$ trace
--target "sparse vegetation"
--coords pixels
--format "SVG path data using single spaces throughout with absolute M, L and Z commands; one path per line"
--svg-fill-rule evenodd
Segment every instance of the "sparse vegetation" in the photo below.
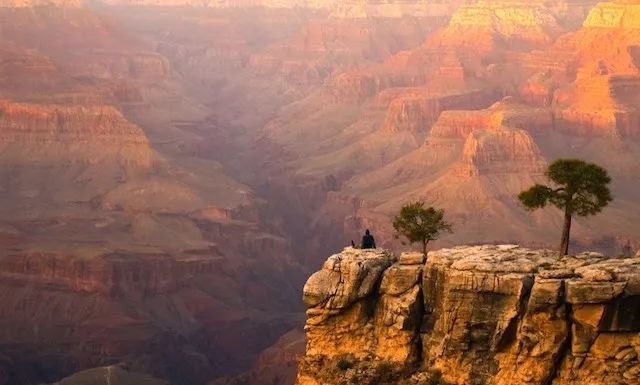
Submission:
M 353 367 L 353 363 L 349 360 L 345 358 L 340 358 L 342 359 L 339 359 L 336 365 L 339 370 L 345 371 Z
M 388 362 L 381 362 L 375 367 L 375 371 L 376 383 L 384 383 L 387 381 L 391 381 L 396 375 L 394 368 L 394 365 Z
M 403 236 L 411 243 L 421 243 L 422 247 L 422 251 L 426 256 L 428 242 L 438 239 L 441 233 L 446 232 L 452 233 L 452 225 L 444 220 L 444 210 L 431 207 L 425 207 L 425 202 L 419 201 L 404 205 L 401 209 L 399 214 L 394 219 L 393 226 L 396 232 L 396 238 Z
M 545 175 L 553 183 L 552 187 L 537 184 L 527 190 L 520 193 L 518 197 L 526 209 L 531 211 L 552 204 L 564 211 L 564 224 L 559 249 L 560 255 L 568 255 L 571 225 L 573 215 L 584 216 L 589 216 L 597 214 L 613 200 L 608 186 L 611 180 L 606 170 L 595 164 L 588 163 L 577 159 L 560 159 L 550 164 Z
M 431 370 L 426 373 L 420 373 L 422 374 L 426 374 L 426 376 L 417 384 L 421 385 L 451 385 L 447 382 L 446 382 L 440 370 Z
M 426 385 L 448 385 L 447 383 L 444 379 L 442 373 L 438 370 L 434 370 L 436 371 L 432 371 Z

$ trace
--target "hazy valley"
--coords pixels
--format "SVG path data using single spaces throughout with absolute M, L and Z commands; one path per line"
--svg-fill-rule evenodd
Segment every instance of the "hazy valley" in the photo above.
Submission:
M 0 0 L 0 384 L 52 383 L 82 370 L 122 363 L 132 370 L 175 384 L 292 384 L 301 351 L 304 308 L 299 294 L 305 279 L 330 255 L 371 228 L 383 248 L 407 249 L 394 238 L 390 220 L 404 202 L 419 199 L 445 209 L 456 231 L 434 245 L 515 243 L 534 248 L 555 247 L 562 217 L 555 208 L 529 214 L 518 204 L 516 194 L 542 178 L 547 163 L 559 157 L 575 157 L 597 162 L 610 170 L 615 201 L 600 216 L 575 222 L 572 248 L 618 255 L 625 246 L 640 249 L 640 161 L 640 1 L 557 0 L 553 1 L 386 1 Z

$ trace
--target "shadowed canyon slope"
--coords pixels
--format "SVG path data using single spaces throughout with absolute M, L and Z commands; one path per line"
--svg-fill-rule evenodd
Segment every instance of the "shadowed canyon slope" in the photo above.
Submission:
M 218 160 L 199 154 L 205 146 L 203 138 L 188 129 L 189 121 L 207 117 L 207 108 L 185 96 L 168 60 L 130 33 L 114 18 L 102 16 L 78 2 L 17 2 L 0 6 L 0 60 L 2 85 L 0 108 L 0 245 L 0 300 L 3 304 L 0 339 L 0 382 L 4 384 L 52 382 L 81 369 L 125 362 L 133 371 L 146 373 L 178 383 L 197 384 L 250 366 L 257 354 L 297 323 L 295 290 L 303 278 L 302 268 L 294 261 L 284 234 L 267 220 L 264 201 L 256 197 L 251 188 L 229 177 Z
M 559 157 L 579 157 L 603 164 L 613 176 L 614 203 L 598 217 L 576 221 L 573 247 L 619 254 L 623 245 L 638 246 L 640 130 L 640 2 L 580 0 L 535 1 L 415 0 L 380 1 L 0 0 L 0 305 L 0 384 L 76 381 L 102 375 L 181 384 L 244 384 L 291 383 L 300 343 L 302 308 L 297 296 L 304 279 L 330 250 L 341 248 L 370 227 L 384 246 L 403 247 L 393 241 L 390 219 L 401 205 L 416 198 L 446 209 L 456 232 L 440 241 L 440 245 L 513 242 L 544 247 L 555 244 L 561 215 L 552 209 L 529 215 L 515 202 L 517 192 L 542 179 L 547 162 Z

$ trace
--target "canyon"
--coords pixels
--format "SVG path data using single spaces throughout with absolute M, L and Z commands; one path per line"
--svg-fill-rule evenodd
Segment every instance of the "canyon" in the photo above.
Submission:
M 455 230 L 434 245 L 517 243 L 535 249 L 555 246 L 562 216 L 554 208 L 530 214 L 517 205 L 517 192 L 544 179 L 545 165 L 558 157 L 578 157 L 601 164 L 612 174 L 614 202 L 600 216 L 575 221 L 572 250 L 593 250 L 614 256 L 638 247 L 640 123 L 640 1 L 350 0 L 346 1 L 292 0 L 203 1 L 185 0 L 0 0 L 0 201 L 0 384 L 81 383 L 87 379 L 107 377 L 120 382 L 234 385 L 292 384 L 304 346 L 302 327 L 305 312 L 298 296 L 306 278 L 330 255 L 371 228 L 381 246 L 401 251 L 409 248 L 394 238 L 390 220 L 402 204 L 416 199 L 444 209 Z M 425 362 L 438 341 L 415 345 L 418 333 L 389 330 L 387 353 L 406 357 L 403 363 Z M 424 310 L 415 298 L 426 295 L 422 277 L 411 284 L 411 300 L 395 288 L 379 295 L 384 306 L 404 314 Z M 503 384 L 487 366 L 452 379 L 452 356 L 429 357 L 447 381 L 462 382 L 477 375 Z M 506 344 L 497 363 L 513 369 L 512 358 L 532 363 L 540 356 L 509 353 Z M 314 362 L 307 348 L 298 381 L 322 361 L 335 367 L 334 356 Z M 418 264 L 402 265 L 384 275 L 417 273 Z M 550 368 L 530 375 L 532 385 L 552 372 Z M 520 323 L 514 325 L 522 329 L 528 313 L 514 305 Z M 605 263 L 604 258 L 581 256 L 593 263 Z M 566 309 L 576 305 L 568 300 L 557 305 Z M 536 280 L 532 270 L 516 272 Z M 572 374 L 558 368 L 558 378 Z M 569 331 L 556 330 L 565 341 Z

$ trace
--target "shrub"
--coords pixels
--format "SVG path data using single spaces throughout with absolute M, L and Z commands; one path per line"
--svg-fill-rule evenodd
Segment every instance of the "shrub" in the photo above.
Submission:
M 427 252 L 427 246 L 429 242 L 438 239 L 442 232 L 452 232 L 452 225 L 444 220 L 444 210 L 431 207 L 425 207 L 425 202 L 419 201 L 404 205 L 394 220 L 393 225 L 396 232 L 396 238 L 403 236 L 412 244 L 417 242 L 422 244 L 422 251 L 425 256 Z
M 336 365 L 339 370 L 345 371 L 353 367 L 353 363 L 348 360 L 344 358 L 341 358 L 337 363 Z
M 375 375 L 377 380 L 382 382 L 383 381 L 387 381 L 392 380 L 395 374 L 394 370 L 394 366 L 391 363 L 387 362 L 381 362 L 376 366 L 375 371 Z
M 439 370 L 435 370 L 430 372 L 430 376 L 425 385 L 448 385 L 446 381 L 444 379 L 441 372 Z

